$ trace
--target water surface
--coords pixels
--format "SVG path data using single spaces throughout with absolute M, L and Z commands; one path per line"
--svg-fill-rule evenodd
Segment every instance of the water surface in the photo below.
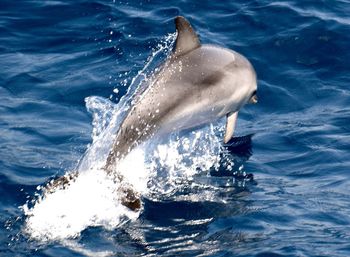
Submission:
M 350 50 L 350 4 L 349 0 L 329 1 L 153 1 L 14 1 L 2 0 L 0 4 L 0 163 L 0 252 L 2 256 L 77 256 L 132 255 L 190 256 L 350 256 L 350 250 L 350 197 L 349 190 L 350 100 L 349 84 Z M 204 43 L 216 44 L 233 49 L 245 55 L 254 64 L 259 80 L 259 105 L 246 107 L 240 112 L 237 131 L 239 135 L 253 134 L 250 149 L 235 150 L 225 157 L 219 155 L 222 121 L 177 138 L 172 138 L 158 150 L 157 162 L 144 163 L 142 154 L 133 157 L 137 165 L 126 167 L 140 175 L 139 181 L 145 182 L 144 208 L 139 217 L 121 215 L 118 208 L 112 204 L 106 181 L 87 177 L 81 184 L 85 191 L 91 183 L 96 183 L 85 193 L 86 209 L 78 211 L 67 221 L 80 226 L 73 238 L 47 241 L 41 232 L 36 240 L 23 230 L 28 219 L 22 206 L 33 207 L 38 185 L 45 185 L 50 179 L 76 169 L 79 162 L 89 168 L 103 156 L 111 140 L 98 138 L 112 119 L 111 115 L 139 72 L 143 70 L 153 54 L 160 52 L 156 57 L 155 63 L 162 59 L 171 46 L 171 35 L 175 32 L 173 20 L 178 14 L 188 18 Z M 254 175 L 254 179 L 245 181 L 234 175 L 237 170 Z M 100 156 L 83 154 L 100 152 L 91 150 L 97 139 L 101 148 Z M 93 221 L 88 217 L 84 219 L 86 213 L 95 215 Z M 42 212 L 47 216 L 49 207 Z M 101 206 L 92 205 L 99 202 Z

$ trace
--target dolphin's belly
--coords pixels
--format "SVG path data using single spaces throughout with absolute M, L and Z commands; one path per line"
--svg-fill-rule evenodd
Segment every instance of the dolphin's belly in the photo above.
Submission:
M 140 102 L 131 109 L 118 131 L 113 148 L 113 158 L 108 162 L 114 161 L 118 158 L 121 158 L 138 145 L 149 138 L 156 135 L 169 133 L 198 126 L 212 121 L 218 118 L 219 108 L 213 108 L 205 104 L 201 101 L 197 101 L 200 97 L 185 90 L 180 93 L 175 94 L 174 90 L 168 89 L 168 96 L 162 96 L 157 93 L 147 93 L 153 95 L 153 97 L 146 97 L 140 100 Z
M 171 114 L 163 117 L 162 122 L 162 126 L 160 126 L 160 133 L 168 133 L 174 131 L 180 131 L 185 129 L 189 129 L 203 125 L 214 121 L 218 119 L 223 115 L 220 115 L 225 106 L 220 106 L 218 105 L 214 107 L 210 105 L 206 104 L 202 102 L 194 103 L 192 97 L 187 99 L 181 104 L 181 108 L 175 106 Z

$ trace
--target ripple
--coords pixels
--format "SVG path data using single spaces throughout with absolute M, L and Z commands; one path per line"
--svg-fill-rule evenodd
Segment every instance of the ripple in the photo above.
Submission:
M 170 1 L 165 4 L 158 1 L 28 1 L 17 2 L 5 0 L 0 2 L 0 178 L 1 209 L 0 250 L 5 256 L 22 255 L 83 256 L 133 255 L 158 256 L 180 255 L 195 256 L 349 256 L 349 224 L 349 130 L 349 72 L 350 62 L 349 41 L 349 0 L 304 2 L 290 0 L 276 1 Z M 245 107 L 240 114 L 237 132 L 241 135 L 253 134 L 250 152 L 245 157 L 233 155 L 213 173 L 208 167 L 219 157 L 214 138 L 220 139 L 223 124 L 217 123 L 211 139 L 203 138 L 202 143 L 212 142 L 211 154 L 206 155 L 198 148 L 193 148 L 193 157 L 206 161 L 196 162 L 178 158 L 173 166 L 160 169 L 146 181 L 151 192 L 144 195 L 145 208 L 139 217 L 109 231 L 102 222 L 91 228 L 81 214 L 74 225 L 83 224 L 81 233 L 68 243 L 53 242 L 45 244 L 29 241 L 21 232 L 24 225 L 23 214 L 17 207 L 22 206 L 35 195 L 36 188 L 55 176 L 88 164 L 79 161 L 94 140 L 100 136 L 111 121 L 110 112 L 123 95 L 135 91 L 127 89 L 139 71 L 143 70 L 162 39 L 175 31 L 173 17 L 183 14 L 190 20 L 203 42 L 222 45 L 241 52 L 251 60 L 257 72 L 259 81 L 259 105 Z M 255 180 L 245 183 L 234 179 L 233 175 L 242 163 L 245 172 L 253 174 Z M 99 98 L 102 108 L 92 108 L 92 118 L 85 108 L 85 103 L 96 103 Z M 103 155 L 112 140 L 106 138 L 102 147 L 95 150 Z M 134 160 L 134 171 L 141 173 L 145 167 Z M 86 195 L 96 193 L 96 187 L 85 187 Z M 92 205 L 86 204 L 90 214 L 99 213 Z M 235 164 L 231 170 L 227 170 L 227 163 Z M 155 58 L 159 64 L 163 56 Z

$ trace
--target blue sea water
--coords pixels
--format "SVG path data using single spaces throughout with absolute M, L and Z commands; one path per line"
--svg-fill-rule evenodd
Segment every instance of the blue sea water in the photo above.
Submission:
M 350 0 L 328 1 L 258 1 L 254 0 L 224 1 L 47 1 L 29 0 L 17 1 L 1 0 L 0 6 L 0 256 L 258 256 L 350 256 L 350 177 L 349 173 L 350 161 L 350 50 Z M 137 218 L 127 218 L 119 224 L 104 226 L 103 222 L 87 224 L 76 234 L 65 239 L 46 239 L 43 230 L 35 237 L 35 231 L 26 232 L 25 228 L 29 218 L 23 206 L 33 207 L 40 191 L 37 187 L 76 168 L 79 162 L 96 160 L 88 154 L 96 143 L 94 139 L 111 119 L 111 111 L 128 89 L 155 53 L 169 50 L 172 35 L 175 31 L 173 20 L 178 14 L 188 18 L 204 43 L 216 44 L 233 49 L 245 55 L 253 64 L 257 72 L 259 104 L 245 107 L 240 112 L 237 131 L 239 135 L 253 135 L 246 149 L 235 149 L 229 152 L 232 167 L 239 167 L 240 174 L 252 174 L 254 179 L 243 179 L 227 165 L 214 170 L 198 157 L 197 152 L 216 163 L 215 135 L 220 134 L 222 122 L 199 130 L 204 136 L 200 140 L 213 143 L 195 149 L 187 159 L 178 158 L 174 169 L 157 166 L 157 174 L 148 181 L 148 187 L 159 187 L 143 195 L 144 208 Z M 106 220 L 105 213 L 96 206 L 94 216 L 96 220 Z M 73 224 L 85 217 L 84 209 L 70 220 Z M 200 165 L 200 172 L 188 174 L 189 169 Z M 192 143 L 196 138 L 184 136 L 186 140 Z M 169 182 L 176 172 L 176 182 Z M 92 192 L 98 194 L 98 188 L 91 188 Z

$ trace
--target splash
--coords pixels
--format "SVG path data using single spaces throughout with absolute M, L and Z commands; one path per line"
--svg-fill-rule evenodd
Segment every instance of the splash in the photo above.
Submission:
M 215 127 L 213 125 L 185 135 L 174 135 L 169 141 L 164 144 L 159 144 L 155 146 L 154 153 L 148 164 L 148 168 L 151 172 L 151 178 L 149 181 L 149 193 L 153 198 L 178 196 L 181 191 L 185 192 L 186 187 L 195 185 L 193 178 L 196 175 L 203 174 L 207 175 L 210 168 L 219 166 L 220 158 L 220 154 L 222 146 L 215 132 Z M 193 201 L 197 201 L 202 197 L 196 193 Z M 189 196 L 188 191 L 185 195 Z
M 112 229 L 120 225 L 125 218 L 136 219 L 136 214 L 129 211 L 118 200 L 114 182 L 108 178 L 102 170 L 97 170 L 91 169 L 91 170 L 79 176 L 68 188 L 59 190 L 45 197 L 39 198 L 32 209 L 25 208 L 25 212 L 28 217 L 26 225 L 28 231 L 33 238 L 44 240 L 59 240 L 77 237 L 82 230 L 89 226 L 103 226 L 107 229 Z
M 78 237 L 82 231 L 88 227 L 102 226 L 109 230 L 120 226 L 124 221 L 137 218 L 139 213 L 134 212 L 121 205 L 117 190 L 119 185 L 102 170 L 110 150 L 116 132 L 132 103 L 133 96 L 145 86 L 152 75 L 152 71 L 159 61 L 169 54 L 177 34 L 169 34 L 153 50 L 144 67 L 132 80 L 127 92 L 116 105 L 107 99 L 100 97 L 92 96 L 85 99 L 87 109 L 92 115 L 93 121 L 92 142 L 76 169 L 80 175 L 66 188 L 57 190 L 49 194 L 43 193 L 45 187 L 38 187 L 39 192 L 36 199 L 23 206 L 26 219 L 24 231 L 30 237 L 41 241 L 56 240 L 61 240 Z M 147 186 L 147 170 L 144 165 L 144 155 L 142 149 L 135 150 L 120 164 L 120 168 L 128 182 L 132 184 L 138 192 L 145 193 Z
M 139 212 L 133 212 L 121 204 L 118 193 L 119 184 L 102 170 L 112 145 L 115 134 L 131 105 L 134 97 L 145 89 L 149 81 L 156 72 L 159 61 L 169 54 L 172 48 L 176 35 L 172 33 L 162 41 L 153 52 L 143 69 L 132 80 L 127 92 L 116 105 L 105 98 L 93 96 L 86 98 L 86 106 L 93 119 L 92 142 L 76 169 L 79 175 L 69 186 L 49 194 L 41 193 L 33 203 L 26 204 L 23 208 L 26 217 L 25 231 L 30 237 L 41 241 L 62 240 L 79 237 L 82 231 L 89 227 L 101 226 L 108 230 L 115 229 L 126 221 L 138 219 Z M 176 134 L 159 142 L 153 141 L 139 147 L 133 151 L 118 165 L 118 169 L 124 177 L 126 181 L 132 185 L 134 189 L 146 197 L 158 201 L 162 197 L 195 201 L 216 199 L 214 193 L 216 188 L 210 187 L 214 190 L 204 190 L 211 186 L 194 180 L 195 176 L 205 173 L 212 167 L 218 167 L 220 160 L 221 146 L 220 141 L 217 137 L 217 128 L 212 125 L 203 129 L 182 135 Z M 188 193 L 192 188 L 197 189 L 192 193 Z

